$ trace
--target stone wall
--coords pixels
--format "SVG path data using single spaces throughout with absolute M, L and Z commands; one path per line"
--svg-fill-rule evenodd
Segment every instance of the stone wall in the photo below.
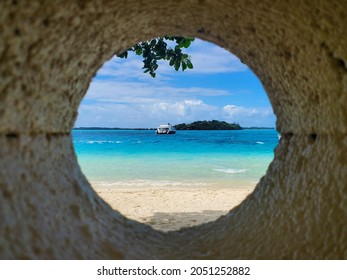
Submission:
M 283 259 L 347 259 L 347 19 L 346 0 L 315 1 L 309 0 L 278 1 L 236 0 L 232 1 L 198 0 L 170 1 L 148 0 L 144 1 L 78 0 L 39 1 L 3 0 L 0 4 L 0 257 L 6 259 L 31 258 L 48 259 L 180 259 L 184 258 L 205 259 Z M 252 194 L 238 207 L 215 222 L 170 233 L 157 232 L 148 226 L 127 219 L 109 207 L 92 189 L 79 168 L 73 148 L 70 133 L 77 115 L 77 110 L 93 76 L 106 60 L 137 42 L 163 35 L 193 36 L 213 42 L 231 51 L 250 67 L 259 78 L 267 92 L 277 118 L 277 128 L 282 136 L 272 163 Z

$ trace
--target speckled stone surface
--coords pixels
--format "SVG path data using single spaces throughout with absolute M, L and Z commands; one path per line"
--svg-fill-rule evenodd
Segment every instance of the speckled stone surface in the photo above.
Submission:
M 232 1 L 199 0 L 169 1 L 150 0 L 144 1 L 116 1 L 110 0 L 90 1 L 33 1 L 3 0 L 0 4 L 0 259 L 38 258 L 43 259 L 192 259 L 229 259 L 347 259 L 347 13 L 345 0 L 316 1 L 307 0 L 277 1 L 236 0 Z M 137 42 L 162 35 L 182 35 L 198 37 L 215 43 L 231 51 L 250 67 L 263 83 L 277 117 L 277 128 L 282 135 L 274 160 L 252 194 L 237 208 L 215 222 L 176 232 L 164 233 L 125 218 L 113 210 L 95 194 L 80 170 L 73 149 L 70 132 L 77 115 L 78 106 L 86 91 L 93 76 L 107 59 Z

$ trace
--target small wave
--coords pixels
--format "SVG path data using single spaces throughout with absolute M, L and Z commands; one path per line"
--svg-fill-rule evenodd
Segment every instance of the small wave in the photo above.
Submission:
M 106 181 L 91 181 L 92 186 L 107 188 L 117 187 L 126 188 L 126 187 L 130 188 L 135 187 L 133 188 L 154 187 L 169 187 L 167 188 L 176 187 L 195 187 L 208 186 L 208 183 L 202 182 L 186 182 L 180 181 L 158 180 L 144 180 L 138 179 L 139 180 L 134 180 L 114 181 L 110 182 Z
M 244 169 L 214 169 L 212 170 L 225 173 L 232 174 L 244 173 L 248 170 Z
M 107 143 L 107 141 L 103 141 L 99 140 L 101 141 L 93 140 L 91 141 L 86 141 L 86 143 L 90 144 L 94 144 L 95 143 L 100 144 Z
M 89 140 L 91 141 L 86 141 L 86 143 L 91 144 L 95 144 L 95 143 L 100 144 L 111 143 L 109 144 L 115 143 L 119 144 L 123 142 L 119 141 L 115 141 L 99 140 Z
M 257 140 L 256 144 L 264 144 L 264 142 L 258 141 Z

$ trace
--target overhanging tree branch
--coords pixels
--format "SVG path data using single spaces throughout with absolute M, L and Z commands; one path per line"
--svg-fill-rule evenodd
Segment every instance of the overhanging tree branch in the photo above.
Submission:
M 123 58 L 127 58 L 130 51 L 134 52 L 135 54 L 143 57 L 143 61 L 144 65 L 142 69 L 145 69 L 143 73 L 148 73 L 154 78 L 156 75 L 155 71 L 157 70 L 158 66 L 158 60 L 164 60 L 169 61 L 169 65 L 173 67 L 177 72 L 180 68 L 183 71 L 187 69 L 193 69 L 193 65 L 188 54 L 183 53 L 182 50 L 184 48 L 188 48 L 194 40 L 194 38 L 174 37 L 165 36 L 153 39 L 152 40 L 139 43 L 130 48 L 126 51 L 116 56 Z M 173 48 L 169 47 L 166 41 L 172 41 L 176 43 L 176 44 Z

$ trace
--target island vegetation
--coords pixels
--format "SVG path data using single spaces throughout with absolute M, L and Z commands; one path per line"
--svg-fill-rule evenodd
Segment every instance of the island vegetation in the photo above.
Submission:
M 210 121 L 197 121 L 189 124 L 181 123 L 183 124 L 178 124 L 174 126 L 176 130 L 240 130 L 243 128 L 237 123 L 228 123 L 224 121 L 221 121 L 214 120 Z

